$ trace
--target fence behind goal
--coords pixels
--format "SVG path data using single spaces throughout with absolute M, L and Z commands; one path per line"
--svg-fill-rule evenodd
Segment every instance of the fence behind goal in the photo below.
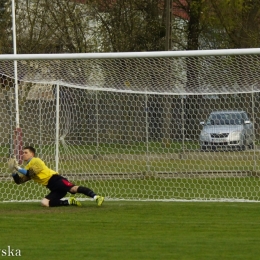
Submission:
M 23 55 L 0 55 L 0 134 L 0 184 L 1 188 L 0 201 L 18 201 L 39 200 L 47 193 L 46 189 L 32 182 L 20 185 L 14 184 L 7 168 L 7 160 L 12 153 L 21 161 L 22 146 L 31 145 L 36 148 L 37 155 L 45 161 L 47 165 L 77 184 L 87 186 L 109 199 L 141 200 L 260 201 L 259 128 L 259 81 L 260 49 L 237 50 L 131 53 Z M 223 115 L 228 119 L 225 123 L 213 125 L 208 117 L 213 112 L 219 116 Z M 229 117 L 236 112 L 248 115 L 237 124 L 231 123 Z

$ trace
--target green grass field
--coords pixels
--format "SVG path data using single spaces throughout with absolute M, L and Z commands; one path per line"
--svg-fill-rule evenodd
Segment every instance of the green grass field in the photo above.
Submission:
M 125 174 L 129 173 L 139 178 L 112 179 L 92 180 L 78 179 L 81 185 L 87 186 L 109 198 L 123 198 L 127 200 L 117 201 L 107 200 L 102 207 L 97 207 L 93 201 L 83 201 L 83 207 L 42 208 L 38 203 L 1 202 L 13 199 L 17 200 L 40 199 L 48 192 L 43 186 L 35 188 L 35 184 L 29 183 L 17 186 L 10 180 L 2 179 L 0 183 L 0 228 L 1 232 L 0 241 L 0 260 L 5 258 L 4 253 L 10 248 L 14 251 L 18 249 L 21 255 L 20 259 L 30 260 L 35 259 L 75 260 L 82 259 L 94 260 L 161 259 L 177 260 L 188 259 L 194 260 L 211 259 L 259 259 L 260 251 L 260 220 L 259 216 L 260 208 L 260 203 L 194 202 L 165 202 L 141 201 L 147 199 L 153 200 L 172 199 L 182 200 L 203 199 L 207 200 L 224 198 L 233 199 L 259 200 L 260 195 L 259 160 L 259 152 L 248 151 L 244 152 L 198 153 L 186 153 L 173 159 L 157 159 L 152 157 L 147 163 L 142 156 L 145 152 L 146 147 L 137 146 L 130 150 L 135 154 L 140 154 L 140 158 L 134 161 L 114 158 L 110 160 L 88 159 L 82 157 L 80 164 L 82 168 L 78 169 L 72 158 L 61 159 L 62 165 L 60 169 L 61 173 L 81 173 L 83 168 L 85 173 Z M 98 154 L 110 154 L 127 153 L 129 147 L 117 146 L 100 146 Z M 164 148 L 154 144 L 152 152 L 157 153 L 170 152 L 177 153 L 181 150 L 175 146 Z M 86 150 L 74 150 L 84 154 L 95 153 L 95 148 Z M 173 178 L 172 173 L 186 173 L 186 177 Z M 201 173 L 211 173 L 216 174 L 201 178 Z M 232 172 L 224 178 L 219 172 Z M 6 168 L 6 162 L 2 160 L 0 167 Z M 239 171 L 248 173 L 240 176 Z M 142 199 L 139 201 L 129 201 L 137 198 Z M 238 175 L 232 175 L 233 171 L 237 171 Z M 164 172 L 170 176 L 163 178 Z
M 86 259 L 90 260 L 103 259 L 179 259 L 259 259 L 260 251 L 260 220 L 259 216 L 260 204 L 256 203 L 248 203 L 164 202 L 136 202 L 120 201 L 116 202 L 106 201 L 102 207 L 97 207 L 93 201 L 85 201 L 82 207 L 43 208 L 37 203 L 0 203 L 0 225 L 1 235 L 0 250 L 7 249 L 9 245 L 14 251 L 19 249 L 21 253 L 20 259 L 41 259 L 69 260 Z M 5 257 L 0 255 L 0 259 Z

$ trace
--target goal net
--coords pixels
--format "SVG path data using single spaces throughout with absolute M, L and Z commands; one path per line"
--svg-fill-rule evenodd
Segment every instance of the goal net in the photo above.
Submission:
M 111 200 L 159 200 L 172 201 L 176 200 L 213 201 L 260 201 L 259 132 L 260 49 L 237 50 L 131 53 L 20 55 L 0 55 L 0 158 L 1 162 L 0 183 L 1 190 L 0 201 L 26 201 L 39 200 L 47 194 L 47 189 L 31 182 L 16 186 L 7 169 L 7 159 L 13 154 L 20 159 L 22 146 L 31 145 L 36 148 L 37 156 L 43 159 L 48 166 L 78 185 L 87 186 Z M 78 199 L 86 199 L 78 195 Z

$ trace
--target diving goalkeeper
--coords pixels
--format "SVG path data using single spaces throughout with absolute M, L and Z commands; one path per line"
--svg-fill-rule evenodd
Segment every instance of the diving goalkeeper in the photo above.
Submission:
M 105 198 L 96 194 L 90 189 L 86 187 L 81 186 L 77 186 L 69 181 L 65 178 L 53 170 L 47 167 L 43 161 L 39 158 L 35 157 L 36 152 L 34 147 L 30 146 L 23 147 L 23 159 L 26 164 L 24 168 L 20 167 L 15 159 L 11 158 L 8 163 L 9 170 L 13 172 L 12 176 L 16 184 L 20 184 L 32 180 L 38 183 L 47 187 L 51 192 L 43 198 L 40 205 L 47 207 L 66 206 L 70 205 L 81 206 L 81 203 L 71 196 L 68 200 L 66 199 L 61 200 L 68 192 L 72 194 L 80 193 L 92 198 L 95 200 L 98 206 L 101 206 Z

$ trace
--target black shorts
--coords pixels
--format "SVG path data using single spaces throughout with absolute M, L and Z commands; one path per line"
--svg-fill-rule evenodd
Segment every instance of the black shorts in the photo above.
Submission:
M 70 192 L 70 189 L 76 185 L 72 183 L 62 176 L 58 175 L 53 175 L 50 179 L 48 183 L 47 188 L 51 191 L 49 194 L 45 196 L 45 198 L 50 200 L 55 199 L 60 199 L 64 197 L 67 193 L 68 192 Z

